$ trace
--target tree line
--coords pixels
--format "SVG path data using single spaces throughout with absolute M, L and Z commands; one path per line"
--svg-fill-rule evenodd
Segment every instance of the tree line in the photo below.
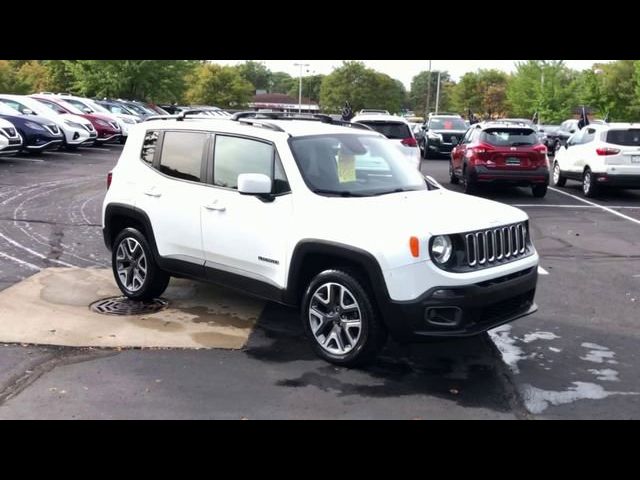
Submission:
M 0 60 L 0 93 L 23 94 L 42 91 L 67 92 L 90 97 L 120 97 L 150 101 L 155 103 L 202 104 L 214 105 L 224 108 L 243 108 L 257 91 L 286 94 L 298 99 L 298 79 L 284 72 L 272 72 L 262 62 L 249 61 L 233 66 L 224 66 L 206 61 L 154 60 Z M 638 120 L 640 113 L 640 61 L 625 60 L 593 65 L 591 69 L 580 71 L 568 68 L 563 61 L 547 61 L 531 60 L 516 64 L 514 72 L 510 74 L 495 69 L 482 69 L 464 74 L 456 83 L 446 71 L 440 71 L 439 111 L 470 112 L 482 118 L 511 116 L 531 118 L 536 112 L 543 123 L 556 123 L 572 116 L 578 106 L 587 105 L 595 115 L 618 121 Z M 378 108 L 396 112 L 412 110 L 418 115 L 424 114 L 428 105 L 432 112 L 436 104 L 438 71 L 423 71 L 414 77 L 408 92 L 400 81 L 368 67 L 360 61 L 346 61 L 328 75 L 306 75 L 302 81 L 302 96 L 319 104 L 324 112 L 339 112 L 347 99 L 356 111 L 362 108 Z

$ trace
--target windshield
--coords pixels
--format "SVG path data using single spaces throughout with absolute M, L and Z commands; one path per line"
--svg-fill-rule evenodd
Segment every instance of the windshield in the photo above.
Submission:
M 366 120 L 357 122 L 368 126 L 390 139 L 405 139 L 411 137 L 411 134 L 408 125 L 402 122 L 382 121 L 376 121 Z
M 522 128 L 518 129 L 514 128 L 492 128 L 483 131 L 480 138 L 481 141 L 494 146 L 523 146 L 534 145 L 539 142 L 538 137 L 532 129 L 528 128 Z
M 406 191 L 428 189 L 424 177 L 406 161 L 405 157 L 394 144 L 383 138 L 371 135 L 343 134 L 333 134 L 294 138 L 290 140 L 292 150 L 303 177 L 311 190 L 321 195 L 352 196 L 371 196 Z
M 466 124 L 462 119 L 454 118 L 432 118 L 429 122 L 429 129 L 442 130 L 466 130 L 467 128 Z
M 640 129 L 631 129 L 625 130 L 619 129 L 621 130 L 609 130 L 606 135 L 606 142 L 612 144 L 623 146 L 640 146 Z

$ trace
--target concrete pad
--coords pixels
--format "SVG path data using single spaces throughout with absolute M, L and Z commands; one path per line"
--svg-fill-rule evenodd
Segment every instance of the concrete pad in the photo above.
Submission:
M 90 311 L 89 305 L 101 299 L 121 295 L 110 269 L 84 268 L 48 268 L 15 285 L 0 291 L 0 342 L 86 347 L 163 347 L 186 348 L 220 348 L 239 349 L 244 345 L 265 303 L 216 286 L 174 278 L 162 298 L 169 301 L 169 307 L 157 313 L 134 316 L 103 315 Z

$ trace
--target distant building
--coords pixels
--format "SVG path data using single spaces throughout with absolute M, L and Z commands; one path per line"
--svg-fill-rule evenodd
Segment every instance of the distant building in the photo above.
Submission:
M 289 95 L 277 93 L 259 93 L 254 96 L 252 100 L 248 105 L 249 109 L 258 110 L 265 109 L 280 112 L 291 112 L 295 113 L 299 111 L 306 113 L 318 113 L 320 109 L 318 104 L 305 97 L 302 97 L 302 104 L 298 105 L 298 100 L 291 97 Z

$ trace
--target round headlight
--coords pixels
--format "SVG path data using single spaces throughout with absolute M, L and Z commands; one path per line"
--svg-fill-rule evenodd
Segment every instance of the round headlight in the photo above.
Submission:
M 451 257 L 453 251 L 452 247 L 452 243 L 449 236 L 436 236 L 433 240 L 431 246 L 431 253 L 433 258 L 437 263 L 442 264 L 446 263 Z

